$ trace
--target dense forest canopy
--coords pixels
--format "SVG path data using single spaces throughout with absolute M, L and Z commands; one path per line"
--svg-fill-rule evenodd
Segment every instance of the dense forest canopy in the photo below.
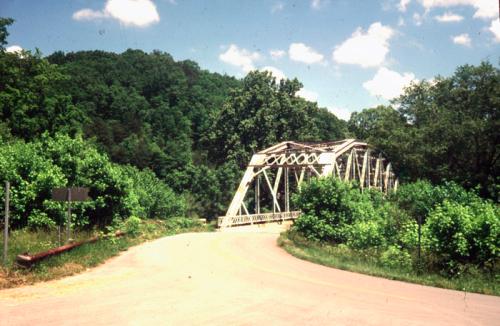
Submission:
M 325 109 L 296 95 L 303 85 L 297 80 L 278 80 L 268 72 L 251 71 L 243 80 L 203 70 L 193 61 L 176 61 L 168 53 L 157 51 L 149 53 L 130 49 L 120 54 L 101 51 L 57 52 L 45 57 L 39 51 L 15 53 L 5 51 L 8 33 L 7 28 L 13 21 L 9 19 L 0 19 L 0 140 L 3 147 L 20 142 L 42 144 L 66 135 L 93 148 L 117 166 L 129 165 L 141 170 L 152 171 L 158 179 L 187 201 L 187 209 L 190 214 L 211 218 L 223 213 L 239 180 L 242 170 L 252 153 L 282 140 L 320 141 L 356 137 L 380 147 L 390 158 L 403 181 L 425 178 L 435 183 L 453 180 L 468 188 L 481 187 L 482 195 L 497 199 L 499 179 L 499 125 L 498 112 L 500 97 L 499 69 L 488 62 L 475 66 L 460 66 L 452 77 L 437 77 L 432 83 L 423 81 L 412 86 L 390 106 L 369 108 L 353 114 L 347 123 Z M 129 181 L 140 182 L 134 171 Z

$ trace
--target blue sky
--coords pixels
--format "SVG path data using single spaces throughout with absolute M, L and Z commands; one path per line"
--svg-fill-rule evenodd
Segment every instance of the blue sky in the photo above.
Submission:
M 128 0 L 94 0 L 50 1 L 1 0 L 0 16 L 15 18 L 16 22 L 10 29 L 9 50 L 14 51 L 20 47 L 27 50 L 39 48 L 46 56 L 57 50 L 70 51 L 99 49 L 108 51 L 121 52 L 129 48 L 137 48 L 148 52 L 156 49 L 170 53 L 177 60 L 191 59 L 199 63 L 202 68 L 239 77 L 254 69 L 270 69 L 276 77 L 298 78 L 305 86 L 300 95 L 328 108 L 339 117 L 347 119 L 352 111 L 387 103 L 389 99 L 400 94 L 402 88 L 413 80 L 430 79 L 437 75 L 450 76 L 458 65 L 477 64 L 486 59 L 497 66 L 500 59 L 500 28 L 498 0 L 383 0 L 379 1 L 359 0 L 313 0 L 291 1 L 259 0 L 248 1 Z

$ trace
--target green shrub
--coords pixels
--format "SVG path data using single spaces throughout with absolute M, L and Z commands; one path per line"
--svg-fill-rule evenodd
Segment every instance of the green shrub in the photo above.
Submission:
M 184 217 L 176 217 L 166 220 L 166 228 L 172 230 L 177 231 L 183 229 L 187 229 L 202 226 L 201 222 L 197 219 L 188 218 Z
M 420 217 L 424 224 L 426 218 L 435 207 L 441 204 L 446 200 L 464 204 L 467 204 L 473 201 L 477 201 L 479 198 L 473 191 L 467 191 L 459 185 L 453 182 L 447 182 L 441 185 L 435 186 L 428 181 L 419 180 L 415 182 L 402 185 L 396 192 L 391 195 L 391 199 L 398 204 L 401 208 L 409 213 L 416 220 Z
M 298 231 L 305 237 L 310 240 L 334 241 L 335 239 L 339 239 L 340 230 L 336 230 L 333 226 L 329 224 L 324 220 L 319 219 L 317 216 L 303 213 L 297 220 L 295 220 L 293 229 Z
M 441 256 L 443 260 L 456 260 L 463 261 L 470 256 L 471 245 L 469 242 L 472 233 L 474 214 L 471 208 L 454 202 L 445 201 L 429 214 L 426 225 L 424 227 L 424 233 L 426 237 L 426 243 L 430 251 Z
M 417 248 L 418 244 L 418 225 L 416 221 L 412 220 L 408 220 L 400 226 L 398 230 L 397 237 L 397 243 L 398 243 L 405 248 L 411 250 Z
M 47 217 L 45 208 L 47 201 L 50 197 L 52 188 L 66 184 L 67 180 L 61 168 L 53 164 L 53 162 L 44 158 L 39 152 L 35 145 L 19 141 L 14 143 L 0 145 L 0 174 L 1 180 L 10 181 L 10 190 L 11 227 L 15 229 L 27 226 L 39 227 L 40 226 L 49 226 L 54 224 L 61 219 L 61 215 L 54 215 Z M 0 189 L 0 198 L 4 198 L 4 185 L 2 181 Z
M 130 235 L 135 236 L 140 235 L 141 219 L 135 216 L 131 216 L 123 222 L 123 231 Z
M 499 258 L 500 252 L 500 231 L 499 208 L 490 202 L 480 200 L 471 203 L 467 206 L 459 203 L 446 201 L 441 205 L 432 211 L 424 228 L 424 232 L 426 244 L 431 253 L 437 255 L 442 266 L 451 266 L 455 267 L 454 262 L 459 263 L 474 263 L 484 265 L 488 263 L 492 263 Z
M 184 198 L 174 193 L 172 189 L 167 186 L 164 182 L 157 178 L 153 172 L 147 169 L 141 170 L 131 166 L 127 166 L 122 168 L 126 176 L 130 178 L 132 182 L 132 195 L 137 198 L 138 204 L 133 209 L 135 214 L 144 218 L 155 218 L 164 219 L 177 216 L 182 216 L 186 214 L 186 203 Z
M 483 265 L 491 265 L 493 266 L 500 256 L 500 210 L 499 206 L 487 201 L 477 201 L 472 204 L 472 209 L 474 213 L 474 219 L 472 224 L 471 239 L 471 249 L 472 257 L 475 257 L 477 261 Z
M 375 209 L 370 200 L 369 195 L 363 194 L 359 189 L 355 188 L 352 184 L 343 182 L 333 177 L 321 178 L 314 179 L 307 183 L 303 184 L 298 194 L 294 195 L 292 199 L 295 204 L 303 213 L 294 224 L 295 229 L 309 238 L 324 241 L 329 241 L 335 243 L 345 243 L 349 236 L 349 226 L 356 221 L 366 221 L 376 218 Z
M 407 270 L 411 268 L 412 264 L 412 260 L 411 256 L 407 251 L 403 250 L 397 246 L 391 245 L 380 255 L 380 262 L 383 266 L 396 269 L 405 269 Z
M 88 187 L 91 200 L 72 204 L 72 224 L 77 228 L 97 226 L 101 229 L 132 215 L 156 218 L 166 218 L 183 215 L 186 209 L 184 199 L 174 194 L 172 190 L 149 171 L 141 171 L 134 168 L 125 168 L 111 162 L 107 156 L 99 152 L 93 144 L 78 137 L 72 138 L 66 135 L 58 134 L 52 137 L 45 134 L 38 140 L 28 143 L 18 141 L 13 143 L 0 145 L 0 177 L 11 182 L 11 228 L 16 229 L 28 226 L 34 228 L 42 227 L 47 228 L 62 224 L 65 220 L 66 204 L 51 200 L 51 192 L 52 188 L 79 186 Z M 0 198 L 4 195 L 3 184 L 0 188 Z
M 377 221 L 373 220 L 362 220 L 354 223 L 349 229 L 349 234 L 347 242 L 348 246 L 354 249 L 365 249 L 373 247 L 379 247 L 384 245 L 385 241 L 383 234 L 382 224 Z

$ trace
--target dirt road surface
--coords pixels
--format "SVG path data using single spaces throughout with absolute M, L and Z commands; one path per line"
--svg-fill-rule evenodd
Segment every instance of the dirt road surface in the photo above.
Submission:
M 94 269 L 72 277 L 25 287 L 0 291 L 0 325 L 262 325 L 500 325 L 500 297 L 495 297 L 434 288 L 394 281 L 328 268 L 297 259 L 289 255 L 276 245 L 277 232 L 260 232 L 196 233 L 167 237 L 132 248 L 121 255 Z

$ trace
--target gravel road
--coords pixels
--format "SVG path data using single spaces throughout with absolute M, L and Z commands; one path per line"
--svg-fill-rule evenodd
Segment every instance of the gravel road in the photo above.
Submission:
M 132 248 L 97 268 L 75 276 L 30 286 L 0 291 L 0 325 L 242 325 L 500 325 L 500 297 L 488 296 L 434 288 L 383 279 L 324 267 L 294 258 L 276 245 L 277 233 L 272 231 L 257 231 L 184 234 L 160 239 Z

